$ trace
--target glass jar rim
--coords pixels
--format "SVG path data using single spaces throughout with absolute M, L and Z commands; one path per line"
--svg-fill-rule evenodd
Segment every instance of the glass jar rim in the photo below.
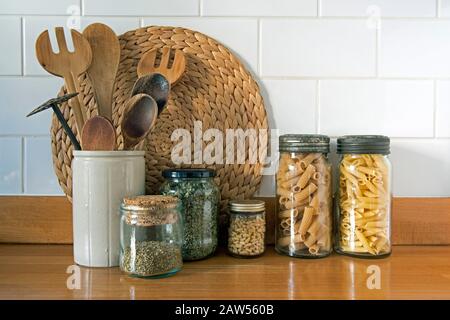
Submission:
M 230 213 L 239 214 L 250 214 L 261 213 L 265 211 L 265 202 L 260 200 L 231 200 L 228 205 L 230 212 Z
M 178 205 L 179 201 L 178 197 L 163 195 L 140 195 L 142 196 L 128 197 L 124 198 L 120 206 L 121 210 L 131 211 L 138 212 L 141 214 L 151 214 L 154 210 L 169 209 L 174 208 Z
M 211 169 L 203 168 L 189 168 L 183 169 L 179 168 L 181 169 L 167 169 L 163 170 L 162 175 L 165 178 L 209 178 L 217 176 L 215 170 Z
M 319 134 L 288 134 L 279 136 L 279 152 L 286 152 L 323 153 L 330 153 L 330 139 L 328 136 Z
M 342 136 L 337 139 L 337 154 L 379 154 L 386 155 L 390 154 L 390 138 L 386 136 L 380 135 L 345 135 L 347 136 Z

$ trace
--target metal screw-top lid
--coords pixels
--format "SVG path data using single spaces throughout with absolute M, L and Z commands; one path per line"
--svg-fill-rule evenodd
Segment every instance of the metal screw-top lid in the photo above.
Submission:
M 211 169 L 192 168 L 189 168 L 185 169 L 169 169 L 163 170 L 162 174 L 164 178 L 202 178 L 215 177 L 215 171 Z
M 287 134 L 279 137 L 279 151 L 284 152 L 303 152 L 307 153 L 311 152 L 318 153 L 329 153 L 330 149 L 329 145 L 330 143 L 330 139 L 327 135 L 309 134 Z
M 385 136 L 377 135 L 349 135 L 337 138 L 337 154 L 380 154 L 385 155 L 390 154 L 390 141 L 389 137 Z
M 260 200 L 233 200 L 231 201 L 230 201 L 228 206 L 229 206 L 230 211 L 236 213 L 254 213 L 263 212 L 265 209 L 265 202 Z

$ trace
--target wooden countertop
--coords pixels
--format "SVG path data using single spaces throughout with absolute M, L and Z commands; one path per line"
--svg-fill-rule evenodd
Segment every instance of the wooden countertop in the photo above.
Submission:
M 121 274 L 118 268 L 101 269 L 81 267 L 81 289 L 67 290 L 66 282 L 69 275 L 65 271 L 73 262 L 71 245 L 0 245 L 0 299 L 450 299 L 450 246 L 405 246 L 395 247 L 391 257 L 381 260 L 365 260 L 335 255 L 319 260 L 301 260 L 278 255 L 271 246 L 262 258 L 247 260 L 231 258 L 221 250 L 216 256 L 204 261 L 185 263 L 183 271 L 171 278 L 152 280 L 130 278 Z M 381 273 L 381 289 L 368 289 L 366 283 L 369 276 L 366 269 L 371 265 L 379 266 Z

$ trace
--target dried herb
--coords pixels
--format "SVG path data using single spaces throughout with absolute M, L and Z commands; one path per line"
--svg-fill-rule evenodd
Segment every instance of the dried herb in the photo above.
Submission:
M 178 245 L 174 243 L 161 242 L 157 241 L 143 241 L 141 242 L 135 242 L 135 247 L 129 247 L 125 248 L 121 261 L 121 269 L 128 273 L 139 276 L 155 276 L 175 272 L 180 270 L 182 266 L 182 260 L 181 251 Z
M 161 193 L 167 195 L 173 195 L 178 197 L 182 203 L 181 212 L 183 223 L 183 241 L 182 252 L 184 260 L 195 260 L 202 259 L 214 253 L 217 247 L 218 237 L 218 212 L 219 208 L 220 194 L 217 187 L 212 179 L 169 179 L 161 188 Z

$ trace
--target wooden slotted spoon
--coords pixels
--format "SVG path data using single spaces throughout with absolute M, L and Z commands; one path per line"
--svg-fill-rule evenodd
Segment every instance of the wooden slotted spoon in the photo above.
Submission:
M 170 68 L 169 67 L 170 54 L 171 50 L 168 46 L 161 49 L 162 53 L 161 58 L 159 65 L 156 65 L 157 50 L 152 50 L 143 55 L 140 60 L 137 67 L 137 71 L 138 77 L 153 73 L 159 73 L 165 76 L 169 80 L 170 84 L 174 84 L 181 77 L 185 70 L 186 63 L 186 59 L 184 54 L 182 50 L 176 49 L 175 52 L 173 62 Z
M 59 77 L 63 77 L 68 93 L 74 93 L 79 92 L 77 77 L 86 71 L 90 65 L 92 60 L 92 52 L 89 44 L 80 33 L 75 30 L 71 29 L 72 40 L 74 48 L 74 52 L 69 52 L 64 34 L 64 27 L 55 27 L 57 41 L 59 49 L 59 53 L 54 53 L 52 49 L 48 29 L 41 33 L 37 39 L 35 45 L 37 58 L 42 67 L 48 72 Z M 86 111 L 79 96 L 72 100 L 74 114 L 76 120 L 77 130 L 80 135 L 86 118 Z

